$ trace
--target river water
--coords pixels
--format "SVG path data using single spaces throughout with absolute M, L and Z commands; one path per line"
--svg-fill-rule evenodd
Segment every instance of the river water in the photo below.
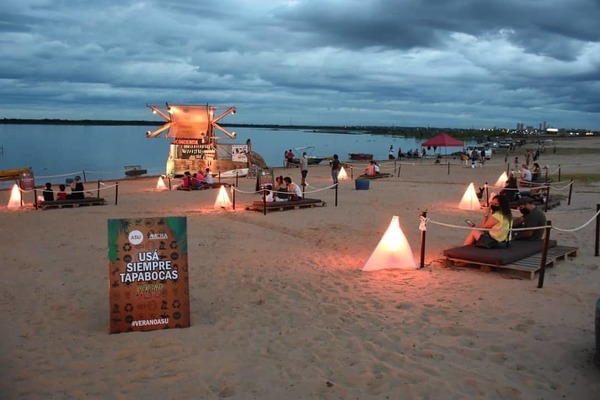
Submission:
M 156 126 L 85 126 L 63 125 L 20 125 L 0 124 L 0 170 L 25 167 L 32 167 L 36 181 L 63 182 L 65 177 L 85 172 L 87 180 L 103 180 L 124 178 L 124 167 L 128 165 L 139 165 L 153 175 L 164 174 L 171 139 L 164 136 L 156 138 L 146 138 L 145 131 L 156 129 Z M 420 148 L 421 139 L 369 134 L 337 134 L 299 130 L 284 130 L 245 127 L 228 129 L 238 134 L 234 140 L 223 138 L 222 142 L 234 144 L 244 144 L 248 138 L 252 141 L 252 149 L 262 155 L 269 166 L 281 166 L 285 150 L 308 146 L 314 146 L 313 156 L 330 156 L 337 153 L 342 161 L 348 160 L 348 153 L 372 153 L 375 159 L 387 160 L 389 147 L 393 144 L 396 154 L 400 147 L 403 152 Z M 437 149 L 444 154 L 449 154 L 462 148 Z M 433 148 L 427 154 L 433 154 Z

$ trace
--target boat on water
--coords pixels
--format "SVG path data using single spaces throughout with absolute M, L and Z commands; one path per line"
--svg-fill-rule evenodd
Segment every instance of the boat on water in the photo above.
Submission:
M 365 153 L 349 153 L 349 159 L 352 160 L 369 160 L 369 161 L 373 159 L 373 154 Z
M 136 166 L 125 166 L 125 175 L 129 177 L 136 177 L 147 174 L 147 169 L 140 168 L 142 167 L 138 165 Z
M 324 160 L 332 158 L 328 156 L 317 156 L 311 155 L 315 148 L 314 146 L 303 147 L 295 148 L 295 153 L 299 156 L 292 159 L 291 164 L 300 164 L 302 153 L 307 152 L 308 164 L 311 165 L 318 165 Z
M 240 169 L 235 169 L 227 171 L 221 172 L 220 173 L 220 177 L 223 178 L 235 178 L 236 176 L 240 177 L 244 177 L 247 176 L 249 168 L 238 168 Z

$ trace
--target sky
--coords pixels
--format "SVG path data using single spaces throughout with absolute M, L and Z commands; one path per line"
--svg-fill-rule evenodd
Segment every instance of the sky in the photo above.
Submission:
M 223 119 L 221 123 L 476 128 L 515 128 L 519 122 L 536 128 L 545 121 L 548 127 L 600 130 L 600 0 L 175 0 L 149 1 L 77 0 L 0 0 L 0 118 L 36 118 L 139 120 L 161 120 L 152 114 L 145 104 L 208 104 L 219 107 L 236 106 L 237 113 Z

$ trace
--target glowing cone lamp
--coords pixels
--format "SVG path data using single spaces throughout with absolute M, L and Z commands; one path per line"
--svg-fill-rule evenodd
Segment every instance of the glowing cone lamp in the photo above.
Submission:
M 168 189 L 166 185 L 162 176 L 160 176 L 157 182 L 156 189 L 158 191 L 163 191 Z
M 223 208 L 227 209 L 228 208 L 232 208 L 232 203 L 225 188 L 225 186 L 221 186 L 216 200 L 214 204 L 214 208 L 217 209 Z
M 344 168 L 345 167 L 341 167 L 341 168 L 338 174 L 338 180 L 347 180 L 349 179 L 347 174 Z
M 481 208 L 480 201 L 478 198 L 474 188 L 474 184 L 470 183 L 461 200 L 459 204 L 458 208 L 462 210 L 478 210 Z
M 496 182 L 494 186 L 500 188 L 504 188 L 508 179 L 506 172 L 503 172 L 500 176 Z
M 14 184 L 12 189 L 11 192 L 10 198 L 7 207 L 10 208 L 17 208 L 21 207 L 21 196 L 19 188 L 17 184 Z
M 398 216 L 393 216 L 390 225 L 373 252 L 365 264 L 361 269 L 363 271 L 374 271 L 384 269 L 417 269 L 416 264 L 414 260 L 412 251 L 408 242 L 400 227 Z

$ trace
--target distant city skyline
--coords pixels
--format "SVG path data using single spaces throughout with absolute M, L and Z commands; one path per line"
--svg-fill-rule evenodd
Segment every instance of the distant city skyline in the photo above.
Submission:
M 538 128 L 540 123 L 569 130 L 578 129 L 600 130 L 600 29 L 600 3 L 592 0 L 558 0 L 532 1 L 504 0 L 437 2 L 382 0 L 275 0 L 263 2 L 234 0 L 115 2 L 44 2 L 24 0 L 2 6 L 2 58 L 0 62 L 0 118 L 147 120 L 153 119 L 145 105 L 170 103 L 236 106 L 238 113 L 227 118 L 228 123 L 297 125 L 443 127 L 470 129 L 515 128 L 519 123 Z

